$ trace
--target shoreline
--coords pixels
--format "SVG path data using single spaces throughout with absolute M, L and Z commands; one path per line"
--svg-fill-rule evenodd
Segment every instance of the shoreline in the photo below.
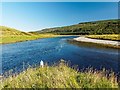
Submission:
M 18 41 L 7 42 L 3 43 L 0 43 L 0 45 L 9 44 L 18 43 L 19 42 L 23 42 L 35 40 L 48 38 L 63 37 L 64 36 L 81 36 L 79 35 L 54 35 L 50 37 L 41 37 L 43 38 L 40 37 L 31 39 L 27 39 Z M 2 40 L 0 41 L 2 42 Z M 1 37 L 1 39 L 2 39 L 2 38 Z
M 120 42 L 118 41 L 107 40 L 95 39 L 88 38 L 84 36 L 80 36 L 82 37 L 73 38 L 74 41 L 80 42 L 91 43 L 103 45 L 109 47 L 116 48 L 120 48 Z
M 33 41 L 33 40 L 44 39 L 44 38 L 54 38 L 54 37 L 60 37 L 56 35 L 50 36 L 50 37 L 36 37 L 36 38 L 32 38 L 30 39 L 28 38 L 28 39 L 23 39 L 23 40 L 10 41 L 10 42 L 2 42 L 3 40 L 1 40 L 0 45 L 5 45 L 5 44 L 13 44 L 13 43 L 18 43 L 19 42 Z M 2 38 L 1 38 L 2 39 Z M 1 42 L 2 42 L 2 43 Z

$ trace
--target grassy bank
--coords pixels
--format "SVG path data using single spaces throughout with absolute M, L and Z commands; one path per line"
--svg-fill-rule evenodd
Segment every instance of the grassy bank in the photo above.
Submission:
M 24 41 L 33 40 L 41 38 L 44 38 L 55 37 L 59 35 L 48 34 L 44 34 L 30 33 L 20 31 L 12 28 L 1 26 L 0 27 L 1 34 L 0 37 L 0 44 L 12 43 Z
M 37 35 L 29 35 L 31 36 L 25 35 L 18 35 L 8 36 L 4 36 L 0 37 L 1 39 L 2 37 L 2 42 L 1 40 L 0 44 L 12 43 L 25 41 L 38 39 L 43 38 L 56 37 L 58 35 L 48 34 L 41 34 Z
M 120 41 L 120 34 L 107 34 L 109 35 L 105 34 L 107 35 L 91 35 L 85 36 L 89 38 L 98 39 L 109 40 Z
M 11 76 L 7 78 L 4 79 L 2 83 L 1 81 L 0 88 L 118 88 L 118 84 L 116 79 L 117 79 L 114 74 L 110 74 L 108 78 L 107 75 L 106 77 L 104 69 L 103 71 L 94 71 L 91 69 L 86 70 L 88 71 L 83 72 L 79 72 L 75 69 L 71 68 L 66 64 L 62 62 L 58 64 L 53 66 L 49 66 L 47 65 L 42 68 L 40 67 L 33 68 L 29 68 L 21 73 L 17 75 Z

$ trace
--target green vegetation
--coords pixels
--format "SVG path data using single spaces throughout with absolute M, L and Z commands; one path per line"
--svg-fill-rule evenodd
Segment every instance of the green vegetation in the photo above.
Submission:
M 107 35 L 89 35 L 85 37 L 96 39 L 98 39 L 111 40 L 120 41 L 120 35 L 119 37 L 120 34 L 111 34 Z
M 1 88 L 118 88 L 118 84 L 117 79 L 113 73 L 109 74 L 109 76 L 105 75 L 106 71 L 105 70 L 101 71 L 95 71 L 92 69 L 86 69 L 86 71 L 84 72 L 76 71 L 78 70 L 69 67 L 68 64 L 65 64 L 62 59 L 62 61 L 61 62 L 55 65 L 51 66 L 45 65 L 42 69 L 42 67 L 31 68 L 33 67 L 26 69 L 28 70 L 24 71 L 17 75 L 10 76 L 7 78 L 3 79 L 3 82 L 1 82 L 0 87 Z
M 118 23 L 119 20 L 105 20 L 101 21 L 97 21 L 91 22 L 80 23 L 75 25 L 60 27 L 52 28 L 44 29 L 41 31 L 35 31 L 38 33 L 51 33 L 63 35 L 86 35 L 97 34 L 101 35 L 102 34 L 118 34 L 120 31 L 120 29 L 118 27 L 119 24 Z
M 118 23 L 119 20 L 104 20 L 102 21 L 86 22 L 77 24 L 75 25 L 68 26 L 62 27 L 58 27 L 54 28 L 44 29 L 40 31 L 25 33 L 27 32 L 22 32 L 15 29 L 2 26 L 0 26 L 0 30 L 2 30 L 2 35 L 0 35 L 0 44 L 11 43 L 18 42 L 22 41 L 33 40 L 41 38 L 55 37 L 57 35 L 55 34 L 60 35 L 95 35 L 100 34 L 97 36 L 88 36 L 86 37 L 92 38 L 105 39 L 116 40 L 120 40 L 117 36 L 119 35 L 115 35 L 116 34 L 119 34 L 120 30 L 118 27 L 119 24 Z M 114 35 L 105 35 L 101 36 L 99 36 L 103 34 L 114 34 Z
M 4 26 L 0 26 L 0 29 L 1 33 L 0 37 L 1 41 L 0 39 L 0 44 L 12 43 L 17 42 L 25 41 L 29 40 L 33 40 L 41 38 L 45 38 L 54 37 L 58 35 L 48 34 L 44 34 L 30 33 L 23 32 L 15 29 L 6 27 Z

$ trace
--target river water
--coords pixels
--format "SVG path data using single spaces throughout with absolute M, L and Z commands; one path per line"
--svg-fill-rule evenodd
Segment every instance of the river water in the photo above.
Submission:
M 11 44 L 7 44 L 1 45 L 2 47 L 2 62 L 1 61 L 0 63 L 2 63 L 2 71 L 1 73 L 8 72 L 9 70 L 13 70 L 13 72 L 18 72 L 23 70 L 23 68 L 27 68 L 28 66 L 39 65 L 40 61 L 42 60 L 47 63 L 51 65 L 54 63 L 58 62 L 61 59 L 63 59 L 70 63 L 71 66 L 78 65 L 79 70 L 80 69 L 83 69 L 89 67 L 93 67 L 93 68 L 98 70 L 102 68 L 104 68 L 108 70 L 112 70 L 115 72 L 119 72 L 118 63 L 120 62 L 118 59 L 118 50 L 116 49 L 100 47 L 100 48 L 93 46 L 80 45 L 76 44 L 68 43 L 67 40 L 70 39 L 77 37 L 78 36 L 67 36 L 65 37 L 58 37 L 54 38 L 40 39 L 31 41 L 21 42 Z

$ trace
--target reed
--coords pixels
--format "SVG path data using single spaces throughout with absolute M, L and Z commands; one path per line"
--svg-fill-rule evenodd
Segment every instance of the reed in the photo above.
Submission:
M 51 66 L 45 65 L 43 68 L 38 66 L 39 67 L 33 68 L 32 67 L 16 75 L 9 76 L 8 78 L 3 78 L 2 80 L 4 81 L 0 84 L 0 88 L 118 88 L 118 85 L 117 78 L 114 73 L 112 73 L 108 75 L 104 74 L 107 72 L 104 70 L 100 71 L 94 70 L 90 68 L 83 72 L 79 71 L 76 69 L 69 67 L 67 63 L 66 65 L 63 61 L 58 64 Z

